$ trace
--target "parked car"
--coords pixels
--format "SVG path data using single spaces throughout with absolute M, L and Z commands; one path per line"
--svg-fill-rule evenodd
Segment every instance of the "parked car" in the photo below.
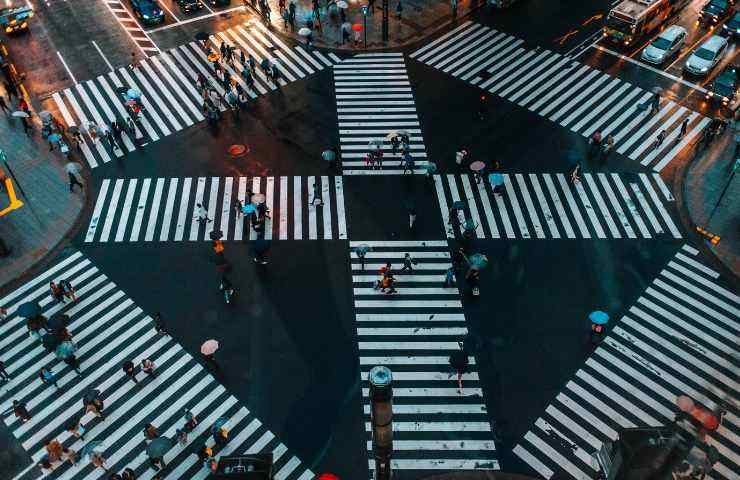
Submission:
M 710 101 L 721 103 L 725 107 L 729 106 L 735 99 L 738 86 L 738 67 L 734 65 L 728 65 L 707 87 L 707 92 L 705 98 Z
M 178 5 L 180 9 L 184 13 L 188 13 L 196 11 L 202 9 L 204 6 L 201 0 L 177 0 Z
M 649 44 L 643 49 L 641 57 L 643 61 L 657 65 L 662 63 L 675 54 L 680 51 L 684 44 L 687 34 L 686 29 L 677 25 L 673 25 L 665 30 Z
M 701 10 L 699 13 L 699 18 L 701 22 L 708 23 L 712 25 L 717 25 L 734 13 L 734 6 L 726 0 L 710 0 Z
M 139 18 L 141 22 L 148 25 L 152 24 L 163 23 L 165 20 L 165 16 L 163 11 L 158 4 L 156 0 L 129 0 L 135 15 Z
M 740 13 L 736 13 L 731 19 L 724 23 L 722 28 L 723 32 L 731 38 L 734 38 L 740 36 Z
M 704 76 L 718 64 L 725 54 L 727 49 L 728 43 L 727 39 L 717 35 L 713 35 L 707 40 L 689 56 L 684 67 L 685 71 L 691 74 L 699 76 Z

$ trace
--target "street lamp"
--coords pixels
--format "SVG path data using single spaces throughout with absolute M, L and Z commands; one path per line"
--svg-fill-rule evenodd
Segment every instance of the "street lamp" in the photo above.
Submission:
M 376 366 L 369 371 L 368 378 L 370 386 L 369 392 L 371 416 L 373 451 L 375 463 L 375 480 L 391 480 L 391 457 L 393 449 L 392 408 L 392 372 L 385 366 Z
M 367 23 L 368 5 L 364 5 L 363 7 L 362 5 L 363 22 L 364 36 L 364 48 L 367 48 Z

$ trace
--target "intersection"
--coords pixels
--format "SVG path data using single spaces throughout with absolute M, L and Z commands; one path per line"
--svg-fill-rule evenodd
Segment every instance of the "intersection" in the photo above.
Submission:
M 214 46 L 224 41 L 260 62 L 268 58 L 283 71 L 277 85 L 255 68 L 255 89 L 247 89 L 239 58 L 223 67 L 251 98 L 238 118 L 222 105 L 218 124 L 207 126 L 195 80 L 199 72 L 225 93 L 201 44 L 175 32 L 206 27 L 180 22 L 131 34 L 146 54 L 135 68 L 123 63 L 61 86 L 33 107 L 48 110 L 67 127 L 105 124 L 129 114 L 117 88 L 138 89 L 145 107 L 139 128 L 115 150 L 87 135 L 73 158 L 85 167 L 85 209 L 62 247 L 0 296 L 8 315 L 1 328 L 0 356 L 12 378 L 0 388 L 3 410 L 22 399 L 34 417 L 25 424 L 6 411 L 7 435 L 27 454 L 6 478 L 108 478 L 86 461 L 45 470 L 38 467 L 52 438 L 79 452 L 87 442 L 67 432 L 65 425 L 78 417 L 114 472 L 132 467 L 138 478 L 153 479 L 141 428 L 150 422 L 166 437 L 174 437 L 187 407 L 201 419 L 187 443 L 168 450 L 160 479 L 207 478 L 196 452 L 201 444 L 213 445 L 209 427 L 219 418 L 227 419 L 228 443 L 219 455 L 272 452 L 274 478 L 307 480 L 327 471 L 352 479 L 374 474 L 367 372 L 377 364 L 390 367 L 394 380 L 394 478 L 415 479 L 446 471 L 504 471 L 544 478 L 598 479 L 600 469 L 592 455 L 624 427 L 658 427 L 672 423 L 678 395 L 686 394 L 708 408 L 724 408 L 723 424 L 706 440 L 720 455 L 709 477 L 731 480 L 740 469 L 737 365 L 740 306 L 735 271 L 716 260 L 693 230 L 681 201 L 682 172 L 694 157 L 715 153 L 697 143 L 714 113 L 700 109 L 685 84 L 666 89 L 666 77 L 628 74 L 542 43 L 542 33 L 527 38 L 483 9 L 413 45 L 381 52 L 311 49 L 253 19 L 229 17 L 210 32 Z M 78 375 L 29 336 L 18 306 L 38 301 L 45 316 L 67 313 L 83 373 Z M 480 297 L 453 258 L 460 247 L 490 259 L 480 276 Z M 152 358 L 160 374 L 135 386 L 120 370 L 121 361 Z M 226 306 L 218 287 L 222 274 L 211 243 L 221 237 L 236 297 Z M 256 218 L 234 209 L 254 194 L 262 195 L 269 213 L 262 235 L 254 228 Z M 65 278 L 75 286 L 80 302 L 58 306 L 48 294 L 48 282 Z M 597 346 L 589 343 L 589 312 L 604 309 L 611 317 L 607 334 Z M 79 399 L 89 387 L 99 390 L 105 402 L 105 421 L 83 412 Z M 596 131 L 615 137 L 614 150 L 604 159 L 590 159 L 588 141 Z M 455 152 L 463 146 L 487 166 L 482 178 L 455 164 Z M 218 339 L 220 371 L 213 371 L 200 355 L 200 345 L 208 338 Z M 385 262 L 392 263 L 397 292 L 390 295 L 373 287 Z M 460 392 L 448 358 L 463 347 L 469 357 Z M 408 175 L 402 155 L 386 137 L 405 130 L 413 164 Z M 53 366 L 60 388 L 39 382 L 35 374 L 43 365 Z M 658 88 L 668 90 L 654 113 L 642 108 Z M 268 242 L 267 265 L 259 265 L 255 248 L 260 238 Z M 320 155 L 335 146 L 341 159 L 336 171 Z M 152 316 L 161 311 L 169 335 L 155 332 Z M 384 153 L 379 168 L 365 161 L 369 149 Z M 406 253 L 414 260 L 410 270 L 401 270 Z M 501 174 L 500 189 L 492 183 L 489 173 Z M 583 169 L 577 182 L 570 176 L 576 164 Z M 355 252 L 362 245 L 369 249 L 362 262 Z M 454 285 L 444 281 L 449 268 L 455 271 Z M 128 9 L 112 0 L 100 8 Z M 244 154 L 230 154 L 233 146 L 245 146 Z M 666 139 L 653 147 L 659 131 Z

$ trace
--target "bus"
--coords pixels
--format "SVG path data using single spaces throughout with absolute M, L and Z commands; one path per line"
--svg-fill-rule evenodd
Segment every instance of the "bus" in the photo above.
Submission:
M 627 47 L 637 44 L 643 38 L 666 23 L 668 19 L 678 12 L 691 1 L 689 0 L 623 0 L 609 12 L 603 31 L 603 36 L 616 45 Z

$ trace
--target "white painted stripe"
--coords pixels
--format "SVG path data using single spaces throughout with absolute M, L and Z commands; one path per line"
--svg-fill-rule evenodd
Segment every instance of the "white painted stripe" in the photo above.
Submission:
M 684 148 L 709 124 L 710 120 L 709 118 L 703 117 L 684 137 L 681 141 L 676 144 L 669 152 L 665 154 L 659 162 L 653 167 L 655 171 L 659 172 Z
M 414 422 L 397 422 L 393 421 L 393 432 L 487 432 L 491 431 L 489 422 L 426 422 L 422 421 Z M 425 389 L 410 389 L 398 388 L 398 397 L 413 396 L 417 396 Z M 461 396 L 456 389 L 429 389 L 431 392 L 438 393 L 437 390 L 449 390 L 452 397 Z M 372 431 L 370 422 L 365 422 L 366 431 Z M 408 390 L 414 390 L 412 395 L 406 395 Z M 476 389 L 467 389 L 472 393 Z M 433 394 L 429 396 L 447 396 L 445 395 L 435 395 Z M 393 396 L 397 395 L 395 387 Z
M 146 110 L 143 117 L 151 117 L 157 125 L 164 136 L 168 136 L 172 133 L 167 124 L 163 121 L 158 112 L 149 101 L 147 95 L 141 95 L 141 100 L 144 105 Z M 136 90 L 142 91 L 142 88 L 136 84 L 131 76 L 125 68 L 119 68 L 118 72 L 124 80 L 127 86 Z M 119 80 L 115 77 L 114 72 L 111 72 L 111 78 L 116 78 L 116 82 Z
M 661 275 L 679 285 L 699 296 L 704 300 L 706 300 L 716 305 L 735 316 L 740 318 L 740 310 L 701 289 L 677 276 L 668 270 L 662 270 Z
M 165 180 L 164 178 L 157 178 L 154 195 L 152 200 L 151 209 L 144 240 L 148 242 L 153 240 L 154 233 L 156 226 L 157 218 L 161 203 L 161 197 L 163 192 Z
M 631 198 L 621 179 L 617 173 L 612 173 L 611 177 L 619 192 L 623 201 L 627 206 L 627 207 L 630 212 L 633 219 L 637 225 L 644 239 L 645 238 L 652 238 L 652 237 L 637 208 L 634 202 Z
M 415 342 L 398 341 L 396 342 L 358 342 L 359 350 L 397 350 L 401 351 L 406 350 L 436 350 L 455 351 L 460 349 L 457 341 Z
M 605 232 L 602 227 L 596 216 L 595 211 L 589 200 L 584 187 L 580 181 L 574 185 L 573 189 L 577 192 L 584 206 L 584 208 L 596 232 L 598 238 L 607 238 Z
M 522 213 L 521 208 L 511 181 L 508 174 L 503 174 L 505 187 L 508 194 L 508 197 L 513 209 L 522 237 L 527 239 L 531 237 Z
M 560 238 L 560 234 L 555 223 L 551 212 L 548 205 L 543 191 L 539 182 L 536 174 L 529 174 L 529 178 L 535 192 L 539 205 L 543 212 L 544 217 L 551 235 L 554 238 Z M 523 178 L 520 183 L 524 183 Z
M 593 178 L 592 174 L 588 173 L 583 173 L 583 179 L 584 177 L 592 195 L 596 201 L 597 205 L 603 216 L 611 233 L 613 238 L 622 238 L 621 234 L 611 216 Z
M 268 210 L 274 218 L 274 211 L 273 213 L 274 203 L 274 185 L 275 177 L 271 176 L 266 178 L 266 186 L 265 190 L 266 204 Z M 264 238 L 267 240 L 271 240 L 273 235 L 273 224 L 272 219 L 265 219 L 265 225 Z
M 525 435 L 524 438 L 550 458 L 561 468 L 566 471 L 572 476 L 578 480 L 591 480 L 592 476 L 586 473 L 571 462 L 532 432 L 528 431 Z
M 427 300 L 394 300 L 391 295 L 384 293 L 386 297 L 382 300 L 355 300 L 354 304 L 356 308 L 375 308 L 379 307 L 390 308 L 461 308 L 462 306 L 461 301 Z
M 459 26 L 427 44 L 410 54 L 409 55 L 412 59 L 422 54 L 426 51 L 453 35 L 459 31 L 469 26 L 472 22 L 468 20 Z M 422 61 L 424 57 L 429 55 L 430 54 L 417 58 L 417 60 Z M 470 29 L 475 28 L 475 26 Z
M 137 179 L 131 179 L 128 186 L 120 219 L 114 241 L 119 242 L 123 240 L 135 192 L 137 183 Z
M 655 233 L 658 234 L 663 234 L 664 232 L 662 228 L 654 214 L 647 200 L 640 189 L 638 183 L 630 183 L 629 185 L 643 210 L 648 218 Z
M 432 382 L 436 381 L 451 382 L 456 382 L 456 376 L 454 372 L 393 372 L 393 380 L 398 382 L 409 381 L 423 381 Z M 466 381 L 477 381 L 479 380 L 477 372 L 470 372 L 462 374 L 462 379 Z M 360 380 L 366 380 L 368 377 L 368 372 L 359 372 Z
M 432 459 L 391 459 L 391 470 L 489 470 L 500 470 L 498 461 L 494 459 L 445 459 L 436 458 Z M 368 459 L 368 465 L 371 470 L 375 470 L 375 463 L 373 459 Z
M 302 211 L 303 201 L 302 196 L 301 177 L 297 176 L 294 179 L 293 214 L 294 216 L 294 226 L 293 239 L 299 240 L 303 238 L 302 215 Z
M 402 356 L 374 356 L 372 357 L 360 356 L 360 365 L 365 365 L 370 366 L 381 365 L 449 365 L 449 356 L 424 356 L 404 355 Z M 468 357 L 469 361 L 469 365 L 475 365 L 475 357 Z
M 449 223 L 449 209 L 444 191 L 442 180 L 440 175 L 434 175 L 435 186 L 441 215 L 442 215 L 443 227 L 445 230 L 448 238 L 452 238 L 455 236 L 453 234 L 447 226 Z
M 149 137 L 153 141 L 157 141 L 159 137 L 155 130 L 152 127 L 145 115 L 141 115 L 140 118 L 141 124 Z M 124 108 L 120 104 L 122 103 L 122 99 L 119 95 L 114 93 L 111 89 L 108 93 L 111 100 L 117 107 Z M 118 77 L 115 72 L 109 72 L 108 75 L 114 85 L 118 88 L 124 86 L 123 82 Z M 137 138 L 144 136 L 139 129 L 139 127 L 135 125 L 137 133 Z M 132 88 L 128 81 L 124 78 L 126 88 Z M 124 109 L 121 117 L 127 117 L 129 116 Z M 101 84 L 108 85 L 104 83 L 101 76 Z
M 655 182 L 658 186 L 666 201 L 675 201 L 675 199 L 659 173 L 653 172 L 652 176 Z
M 594 450 L 598 450 L 603 443 L 587 430 L 582 427 L 551 404 L 545 410 L 548 415 L 577 435 L 577 437 L 586 441 Z
M 253 177 L 252 182 L 252 192 L 255 194 L 261 193 L 260 188 L 260 177 Z M 249 239 L 254 241 L 257 237 L 257 234 L 254 229 L 254 220 L 252 223 L 252 228 L 249 229 Z M 267 228 L 267 222 L 265 222 L 265 228 Z M 254 215 L 252 218 L 255 219 Z
M 309 204 L 307 208 L 308 210 L 309 235 L 309 239 L 313 240 L 317 239 L 317 213 L 316 211 L 318 207 L 314 204 L 313 205 Z M 315 189 L 316 181 L 316 177 L 312 176 L 308 176 L 308 195 L 310 195 L 311 200 L 313 200 Z
M 428 247 L 448 247 L 448 242 L 445 240 L 410 240 L 388 241 L 375 241 L 372 240 L 368 241 L 349 241 L 350 247 L 354 247 L 366 244 L 373 247 L 417 247 L 421 248 Z
M 357 328 L 357 332 L 358 336 L 421 336 L 462 336 L 467 335 L 468 331 L 466 327 L 414 327 L 371 327 Z
M 322 193 L 322 197 L 325 201 L 322 204 L 321 212 L 323 223 L 323 239 L 332 239 L 331 205 L 330 186 L 328 176 L 322 176 L 321 179 Z
M 465 316 L 461 313 L 443 313 L 421 314 L 397 314 L 385 313 L 383 314 L 355 314 L 355 320 L 359 322 L 402 322 L 425 321 L 440 321 L 465 322 Z M 372 277 L 377 279 L 377 276 Z M 403 280 L 406 281 L 406 276 Z
M 65 95 L 80 121 L 81 133 L 88 129 L 89 125 L 89 121 L 77 101 L 75 97 L 70 89 L 65 89 Z M 101 140 L 93 141 L 92 138 L 90 140 L 93 144 L 105 164 L 111 160 L 107 152 L 103 146 Z M 93 169 L 92 162 L 88 159 Z M 96 162 L 94 166 L 98 166 Z
M 105 204 L 108 189 L 110 185 L 110 179 L 104 179 L 101 184 L 101 185 L 92 215 L 91 220 L 86 233 L 85 242 L 88 243 L 94 241 L 97 228 L 100 223 L 102 209 Z
M 235 214 L 235 223 L 234 240 L 239 241 L 243 240 L 243 234 L 245 222 L 245 215 L 242 213 L 238 214 Z M 243 206 L 246 200 L 246 195 L 247 177 L 239 177 L 239 181 L 237 197 Z
M 633 105 L 623 112 L 607 126 L 602 129 L 602 138 L 612 133 L 618 128 L 622 127 L 623 122 L 631 116 L 633 117 L 623 128 L 620 138 L 630 131 L 646 116 L 643 111 L 638 109 L 638 105 L 643 104 L 649 100 L 649 98 L 653 96 L 653 93 L 639 89 L 643 94 Z
M 603 173 L 598 173 L 597 175 L 610 203 L 612 208 L 616 213 L 621 225 L 627 234 L 629 238 L 636 238 L 636 235 L 614 193 L 614 192 L 608 182 L 608 177 Z
M 145 211 L 146 211 L 146 203 L 147 203 L 151 180 L 148 177 L 142 180 L 142 187 L 140 193 L 135 216 L 129 240 L 130 242 L 134 242 L 138 241 Z
M 520 188 L 524 201 L 535 231 L 538 238 L 545 238 L 544 232 L 541 225 L 528 190 L 526 183 L 522 174 L 515 174 L 515 177 Z
M 548 480 L 554 475 L 553 471 L 541 462 L 533 455 L 528 451 L 521 446 L 522 445 L 517 444 L 512 451 L 515 454 L 528 464 L 543 477 Z
M 635 104 L 644 100 L 649 96 L 649 92 L 645 92 L 641 89 L 629 84 L 625 82 L 630 88 L 629 92 L 618 102 L 613 105 L 611 109 L 602 115 L 585 130 L 580 133 L 584 136 L 589 137 L 598 129 L 610 119 L 611 119 L 629 103 Z M 639 100 L 635 99 L 639 94 L 644 92 L 646 96 Z M 628 108 L 622 115 L 626 118 L 632 110 Z M 602 139 L 606 134 L 602 133 Z M 617 124 L 622 122 L 618 119 Z
M 279 224 L 279 240 L 285 240 L 288 238 L 288 188 L 288 177 L 284 176 L 280 176 L 280 191 Z
M 394 451 L 465 451 L 496 450 L 493 440 L 488 440 L 453 439 L 445 440 L 394 440 L 393 445 Z M 372 450 L 372 441 L 366 441 L 366 447 L 368 451 Z M 394 414 L 395 410 L 396 405 L 394 405 Z
M 467 203 L 469 207 L 472 219 L 475 225 L 477 238 L 485 238 L 485 234 L 479 214 L 471 185 L 470 180 L 468 175 L 461 175 L 461 180 Z
M 693 268 L 702 272 L 708 275 L 713 278 L 719 278 L 720 274 L 708 267 L 678 252 L 675 256 L 675 259 L 682 261 Z
M 222 231 L 224 240 L 229 238 L 229 220 L 232 207 L 233 177 L 226 177 L 224 183 L 224 191 L 221 210 L 220 230 Z
M 338 234 L 338 239 L 347 239 L 348 234 L 347 231 L 347 224 L 345 214 L 345 208 L 343 192 L 343 180 L 341 176 L 334 177 L 336 210 L 337 214 Z
M 737 304 L 740 304 L 740 297 L 712 282 L 700 276 L 678 264 L 672 261 L 668 265 L 668 266 L 686 275 L 701 284 L 706 286 Z
M 108 206 L 108 210 L 105 222 L 99 240 L 101 242 L 106 242 L 108 241 L 112 226 L 116 213 L 117 207 L 124 181 L 123 179 L 117 179 L 115 183 L 111 199 Z
M 179 205 L 180 205 L 176 224 L 176 228 L 174 238 L 175 241 L 182 241 L 184 236 L 184 231 L 187 221 L 187 215 L 189 199 L 192 183 L 192 178 L 188 177 L 184 179 L 182 193 Z
M 160 234 L 160 241 L 164 241 L 168 240 L 170 227 L 172 219 L 174 203 L 176 197 L 178 182 L 178 178 L 171 178 L 166 200 L 161 229 Z
M 191 225 L 189 236 L 189 241 L 194 241 L 198 240 L 200 227 L 200 222 L 198 222 L 197 213 L 198 205 L 203 205 L 203 201 L 206 182 L 206 177 L 199 177 L 197 181 L 196 192 L 193 202 Z
M 485 186 L 485 180 L 477 185 L 478 190 L 486 220 L 487 221 L 492 238 L 500 238 L 500 235 L 493 212 L 488 196 L 488 193 Z
M 545 182 L 548 192 L 558 214 L 561 222 L 568 238 L 575 238 L 576 235 L 572 227 L 554 183 L 550 174 L 543 174 L 543 178 Z M 585 224 L 581 225 L 579 224 L 581 231 L 588 235 L 588 231 L 585 226 Z M 571 200 L 566 193 L 566 199 L 570 204 Z M 571 203 L 571 209 L 573 206 Z
M 219 193 L 220 179 L 219 177 L 212 177 L 211 179 L 209 193 L 209 198 L 207 206 L 207 212 L 208 218 L 213 221 L 207 222 L 205 227 L 204 238 L 209 240 L 210 234 L 215 228 L 217 202 Z
M 665 223 L 673 235 L 674 238 L 682 238 L 681 234 L 668 213 L 649 180 L 646 174 L 640 172 L 639 177 L 650 197 L 653 200 L 655 207 L 661 215 Z

